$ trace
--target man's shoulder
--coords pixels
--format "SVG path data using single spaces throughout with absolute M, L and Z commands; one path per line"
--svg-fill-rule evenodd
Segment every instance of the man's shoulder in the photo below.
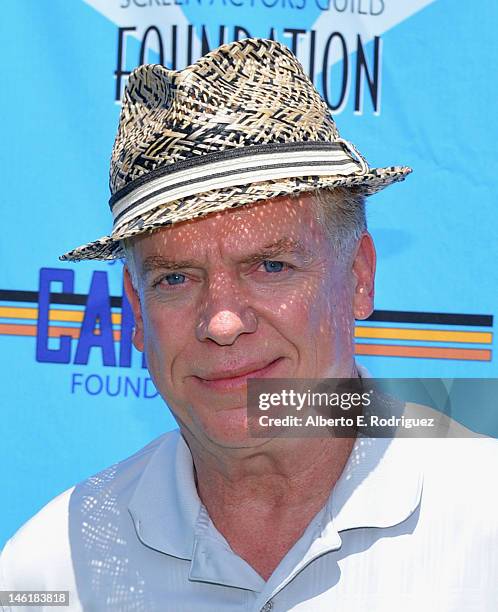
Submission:
M 0 585 L 5 589 L 39 589 L 54 588 L 58 582 L 63 583 L 71 582 L 72 570 L 72 561 L 69 518 L 70 513 L 82 513 L 92 508 L 107 507 L 111 499 L 115 511 L 119 512 L 125 509 L 132 493 L 144 469 L 159 446 L 175 448 L 179 435 L 178 431 L 172 431 L 160 436 L 132 455 L 73 486 L 54 498 L 20 528 L 6 544 L 0 556 Z
M 441 515 L 442 519 L 455 522 L 467 528 L 474 528 L 482 534 L 496 535 L 498 524 L 496 520 L 496 494 L 494 481 L 498 463 L 498 441 L 493 437 L 460 437 L 437 439 L 410 440 L 407 442 L 417 442 L 416 451 L 423 466 L 423 484 L 422 507 Z
M 173 430 L 158 437 L 132 455 L 110 466 L 81 482 L 75 486 L 70 498 L 69 509 L 71 513 L 79 512 L 82 516 L 86 514 L 91 514 L 99 508 L 110 508 L 111 502 L 116 511 L 125 510 L 142 475 L 153 457 L 159 449 L 166 462 L 174 461 L 175 452 L 180 435 L 178 430 Z
M 67 536 L 69 500 L 75 487 L 71 487 L 53 499 L 21 527 L 6 544 L 0 556 L 0 590 L 43 590 L 46 584 L 50 584 L 50 579 L 60 575 L 62 581 L 70 577 L 66 569 L 70 566 L 70 559 L 69 544 Z
M 429 438 L 418 440 L 417 453 L 424 453 L 420 457 L 423 462 L 425 474 L 430 478 L 441 479 L 452 477 L 462 482 L 462 480 L 468 481 L 468 486 L 472 486 L 471 480 L 478 485 L 493 478 L 491 469 L 496 467 L 498 459 L 498 440 L 491 437 L 477 435 L 473 437 Z
M 482 489 L 482 485 L 490 481 L 493 477 L 493 472 L 498 466 L 498 440 L 494 437 L 473 431 L 458 421 L 430 407 L 418 404 L 408 403 L 403 414 L 408 420 L 422 421 L 428 426 L 424 428 L 419 426 L 414 430 L 413 451 L 416 455 L 411 459 L 423 463 L 425 478 L 445 485 L 444 490 L 452 489 L 449 485 L 458 485 L 459 489 L 471 490 L 476 487 Z M 484 493 L 488 490 L 485 486 Z

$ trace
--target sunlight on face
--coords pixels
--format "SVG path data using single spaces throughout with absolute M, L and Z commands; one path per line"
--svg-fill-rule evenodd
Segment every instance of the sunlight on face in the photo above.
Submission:
M 137 294 L 127 281 L 127 291 L 134 310 L 137 328 L 134 345 L 146 352 L 148 366 L 156 387 L 181 423 L 197 436 L 206 436 L 220 445 L 248 445 L 246 415 L 246 386 L 248 377 L 311 378 L 349 376 L 353 370 L 354 278 L 350 264 L 338 263 L 332 253 L 322 226 L 316 218 L 309 195 L 299 199 L 279 198 L 185 222 L 136 239 L 134 254 L 139 277 Z

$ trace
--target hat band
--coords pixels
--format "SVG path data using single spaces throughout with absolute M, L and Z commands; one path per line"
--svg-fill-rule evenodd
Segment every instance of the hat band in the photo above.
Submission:
M 117 233 L 123 225 L 159 206 L 194 195 L 213 190 L 279 179 L 309 176 L 327 176 L 361 174 L 368 172 L 368 165 L 357 153 L 350 143 L 341 139 L 333 143 L 314 142 L 304 143 L 287 143 L 245 147 L 191 158 L 150 172 L 132 184 L 117 192 L 110 200 L 114 221 L 113 234 Z M 354 160 L 352 155 L 357 155 L 358 162 Z

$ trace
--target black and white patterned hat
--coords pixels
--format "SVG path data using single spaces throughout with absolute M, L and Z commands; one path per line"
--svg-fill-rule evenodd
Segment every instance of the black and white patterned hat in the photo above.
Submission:
M 296 57 L 284 46 L 275 41 L 252 38 L 221 46 L 181 71 L 171 71 L 160 65 L 141 65 L 130 74 L 125 90 L 120 120 L 111 158 L 110 179 L 111 198 L 109 202 L 114 221 L 111 234 L 64 254 L 61 260 L 113 259 L 123 257 L 120 240 L 214 212 L 284 195 L 337 186 L 355 187 L 366 195 L 370 195 L 407 176 L 412 170 L 406 167 L 371 168 L 352 144 L 340 137 L 327 105 L 304 72 Z

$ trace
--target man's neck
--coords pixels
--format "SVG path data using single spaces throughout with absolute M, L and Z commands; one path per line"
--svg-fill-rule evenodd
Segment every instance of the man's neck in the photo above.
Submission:
M 183 432 L 192 453 L 196 474 L 198 493 L 214 524 L 236 553 L 247 561 L 263 578 L 267 579 L 286 553 L 301 536 L 312 519 L 325 505 L 346 464 L 354 443 L 354 439 L 342 438 L 324 438 L 278 439 L 251 449 L 205 449 L 187 432 Z

